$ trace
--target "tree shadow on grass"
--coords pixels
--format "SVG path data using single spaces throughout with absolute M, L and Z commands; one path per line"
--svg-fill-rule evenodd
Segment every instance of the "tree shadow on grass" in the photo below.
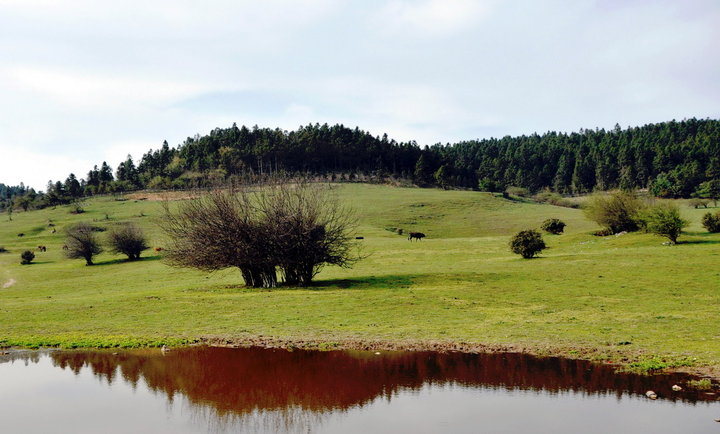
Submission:
M 502 273 L 451 272 L 447 273 L 416 274 L 371 276 L 364 276 L 348 279 L 338 279 L 316 280 L 309 286 L 293 286 L 280 283 L 275 288 L 256 288 L 245 286 L 240 278 L 237 284 L 224 284 L 193 288 L 184 290 L 191 292 L 226 293 L 247 292 L 268 292 L 301 290 L 322 291 L 339 290 L 400 289 L 410 288 L 427 280 L 438 280 L 447 284 L 452 284 L 458 282 L 464 282 L 487 283 L 506 279 L 512 276 L 508 273 Z
M 94 263 L 94 266 L 102 266 L 119 264 L 130 263 L 136 263 L 154 261 L 161 259 L 162 257 L 158 255 L 154 256 L 142 257 L 136 260 L 131 261 L 126 258 L 116 259 L 100 262 Z
M 683 239 L 685 235 L 692 238 L 679 240 L 677 244 L 681 245 L 686 244 L 720 244 L 720 239 L 716 233 L 702 232 L 683 232 Z
M 676 243 L 679 245 L 683 245 L 702 244 L 720 244 L 720 240 L 714 239 L 702 239 L 700 240 L 680 240 Z
M 322 290 L 335 289 L 357 289 L 380 288 L 405 288 L 412 285 L 425 276 L 421 274 L 410 274 L 408 275 L 396 275 L 374 276 L 369 276 L 351 279 L 338 279 L 320 280 L 316 281 L 306 289 Z

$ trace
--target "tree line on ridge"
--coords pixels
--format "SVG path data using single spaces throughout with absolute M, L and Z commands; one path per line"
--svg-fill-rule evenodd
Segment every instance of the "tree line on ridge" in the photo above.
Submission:
M 248 177 L 286 173 L 318 176 L 335 181 L 359 180 L 381 182 L 394 178 L 408 180 L 421 187 L 467 188 L 499 192 L 510 186 L 524 188 L 532 192 L 549 190 L 562 194 L 581 194 L 599 190 L 648 188 L 655 195 L 661 197 L 717 197 L 720 186 L 720 120 L 691 118 L 622 129 L 617 125 L 612 129 L 584 129 L 570 133 L 555 132 L 420 146 L 415 141 L 401 142 L 344 125 L 310 124 L 294 131 L 233 125 L 228 128 L 215 128 L 208 135 L 189 137 L 175 148 L 165 142 L 157 149 L 148 151 L 137 162 L 130 156 L 114 170 L 105 162 L 92 168 L 83 179 L 71 174 L 63 181 L 49 181 L 45 192 L 37 192 L 29 187 L 0 185 L 0 204 L 4 207 L 27 208 L 62 204 L 86 196 L 143 189 L 180 189 L 215 185 Z

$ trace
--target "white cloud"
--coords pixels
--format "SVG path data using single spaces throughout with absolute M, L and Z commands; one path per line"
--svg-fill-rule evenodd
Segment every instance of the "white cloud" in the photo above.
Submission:
M 214 90 L 214 84 L 177 81 L 165 79 L 152 79 L 104 75 L 66 70 L 45 69 L 36 67 L 14 67 L 3 71 L 0 75 L 10 81 L 3 85 L 35 93 L 38 98 L 48 98 L 69 107 L 87 108 L 150 105 L 161 106 L 202 93 Z
M 418 31 L 427 36 L 447 35 L 477 24 L 488 16 L 492 9 L 492 2 L 487 0 L 483 1 L 477 0 L 427 0 L 421 1 L 397 0 L 389 3 L 381 11 L 382 23 L 398 32 L 405 32 L 408 26 L 413 30 Z
M 75 173 L 78 178 L 83 178 L 92 165 L 97 163 L 78 156 L 63 155 L 63 151 L 59 149 L 57 153 L 35 152 L 17 145 L 0 144 L 0 155 L 4 156 L 0 160 L 0 182 L 9 185 L 18 185 L 21 181 L 27 186 L 44 191 L 48 181 L 65 180 L 70 173 Z

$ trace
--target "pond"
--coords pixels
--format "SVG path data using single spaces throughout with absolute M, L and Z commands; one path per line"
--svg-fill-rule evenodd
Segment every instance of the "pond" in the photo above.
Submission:
M 10 351 L 0 357 L 0 426 L 3 432 L 146 433 L 249 432 L 352 433 L 580 433 L 720 433 L 720 404 L 716 395 L 686 387 L 687 375 L 644 376 L 614 373 L 612 367 L 559 358 L 541 358 L 511 353 L 484 354 L 409 352 L 312 351 L 251 348 L 242 349 L 191 347 L 164 352 L 158 349 L 98 351 Z M 657 401 L 644 396 L 648 389 L 657 392 Z M 673 391 L 672 385 L 681 385 L 682 391 Z

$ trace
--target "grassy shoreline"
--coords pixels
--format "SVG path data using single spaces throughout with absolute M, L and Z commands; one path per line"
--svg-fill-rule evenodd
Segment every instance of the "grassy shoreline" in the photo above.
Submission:
M 232 345 L 253 344 L 319 348 L 424 349 L 472 351 L 505 350 L 580 358 L 648 370 L 657 369 L 694 370 L 717 378 L 720 365 L 720 332 L 715 324 L 720 310 L 720 274 L 716 269 L 720 253 L 720 234 L 709 234 L 698 224 L 703 211 L 683 206 L 684 216 L 693 222 L 677 247 L 662 246 L 662 239 L 645 233 L 600 238 L 590 235 L 597 227 L 575 209 L 512 201 L 477 192 L 394 188 L 368 185 L 344 185 L 336 189 L 342 199 L 357 209 L 364 250 L 371 255 L 351 270 L 327 268 L 318 277 L 318 286 L 307 288 L 281 287 L 270 291 L 245 288 L 237 270 L 209 273 L 169 268 L 155 252 L 135 264 L 104 252 L 93 267 L 62 258 L 62 227 L 78 220 L 105 226 L 133 220 L 148 232 L 153 246 L 163 247 L 163 238 L 153 220 L 160 214 L 160 203 L 136 199 L 117 201 L 110 197 L 91 199 L 84 214 L 72 216 L 66 207 L 14 214 L 12 222 L 0 222 L 0 244 L 12 252 L 0 254 L 0 286 L 14 282 L 0 291 L 0 346 L 124 347 L 192 344 L 198 342 Z M 568 224 L 565 235 L 544 237 L 550 248 L 538 259 L 524 260 L 508 252 L 507 241 L 514 231 L 538 226 L 545 218 L 559 218 Z M 20 251 L 46 244 L 48 253 L 38 253 L 33 265 L 19 266 Z M 424 231 L 429 238 L 412 244 L 391 229 Z

